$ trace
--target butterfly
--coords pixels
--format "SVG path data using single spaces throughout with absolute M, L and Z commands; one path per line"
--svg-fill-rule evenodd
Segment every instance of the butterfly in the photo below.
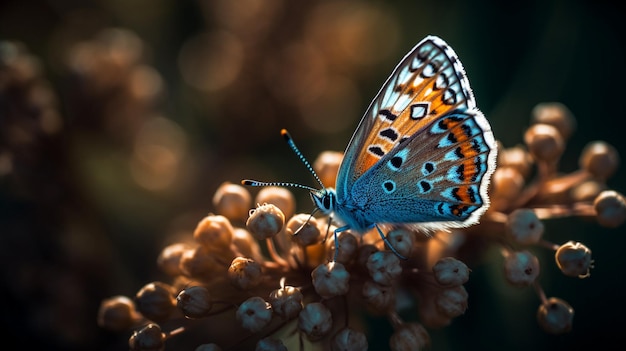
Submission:
M 402 226 L 412 230 L 429 232 L 464 227 L 476 224 L 489 205 L 488 189 L 491 176 L 496 166 L 497 145 L 489 122 L 478 109 L 463 66 L 452 48 L 437 36 L 428 36 L 421 41 L 401 60 L 369 106 L 357 127 L 346 149 L 337 176 L 335 189 L 324 186 L 286 131 L 281 131 L 290 146 L 321 185 L 321 189 L 290 183 L 243 180 L 241 184 L 253 186 L 295 186 L 309 190 L 316 209 L 338 221 L 340 226 L 334 231 L 335 238 L 342 231 L 351 230 L 362 233 L 376 227 L 381 237 L 395 254 L 404 259 L 388 242 L 382 227 Z

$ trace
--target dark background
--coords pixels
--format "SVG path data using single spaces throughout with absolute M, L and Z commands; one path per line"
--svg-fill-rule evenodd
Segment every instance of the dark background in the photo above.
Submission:
M 311 178 L 284 144 L 278 130 L 287 127 L 310 160 L 323 150 L 343 150 L 363 111 L 400 58 L 428 33 L 440 36 L 455 49 L 466 69 L 479 106 L 491 123 L 496 137 L 506 146 L 520 144 L 534 104 L 556 100 L 566 105 L 577 118 L 578 128 L 568 143 L 559 168 L 565 173 L 577 170 L 579 153 L 588 141 L 605 140 L 625 156 L 626 16 L 616 1 L 527 1 L 514 4 L 497 1 L 348 1 L 344 2 L 234 1 L 62 1 L 25 0 L 0 2 L 0 40 L 18 41 L 40 61 L 41 78 L 53 94 L 62 127 L 51 134 L 34 133 L 28 145 L 13 149 L 10 118 L 0 115 L 2 150 L 12 155 L 13 167 L 0 176 L 0 248 L 2 267 L 2 332 L 8 342 L 54 350 L 125 350 L 128 335 L 105 332 L 95 325 L 99 301 L 116 294 L 132 296 L 145 283 L 165 277 L 156 270 L 155 260 L 162 246 L 190 233 L 200 218 L 212 210 L 211 197 L 220 183 L 249 177 L 314 184 Z M 557 296 L 569 302 L 576 311 L 572 333 L 556 336 L 542 332 L 534 319 L 539 300 L 533 290 L 508 287 L 502 276 L 502 259 L 495 247 L 471 267 L 469 311 L 444 330 L 431 332 L 434 350 L 571 350 L 623 344 L 625 322 L 624 228 L 604 229 L 592 221 L 573 218 L 547 221 L 545 238 L 553 242 L 582 241 L 594 251 L 595 267 L 590 278 L 582 280 L 564 277 L 555 266 L 552 252 L 533 247 L 542 264 L 540 281 L 548 296 Z M 71 63 L 76 43 L 93 42 L 105 27 L 129 30 L 143 49 L 134 64 L 150 68 L 149 73 L 161 79 L 159 94 L 141 103 L 106 93 L 90 94 L 95 81 Z M 377 333 L 370 338 L 370 349 L 386 348 L 391 329 L 386 321 L 375 320 Z M 607 184 L 621 193 L 626 189 L 622 168 Z M 310 211 L 307 194 L 297 193 L 300 211 Z M 152 154 L 142 148 L 142 136 L 160 147 Z M 171 163 L 152 165 L 159 155 L 171 156 Z M 5 97 L 2 104 L 14 103 Z

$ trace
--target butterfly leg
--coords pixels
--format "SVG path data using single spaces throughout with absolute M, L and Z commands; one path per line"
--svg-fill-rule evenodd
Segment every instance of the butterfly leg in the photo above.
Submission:
M 335 262 L 338 254 L 339 248 L 338 233 L 351 229 L 349 228 L 351 227 L 346 225 L 335 229 L 334 231 L 335 249 L 333 260 Z
M 388 240 L 384 233 L 382 231 L 380 227 L 376 224 L 375 225 L 375 226 L 379 234 L 385 243 L 396 256 L 404 260 L 408 259 L 407 258 L 397 252 L 397 251 L 393 246 Z
M 329 215 L 327 229 L 326 234 L 322 242 L 323 243 L 325 243 L 328 238 L 330 232 L 330 228 L 333 220 L 332 215 L 330 217 Z M 336 238 L 336 233 L 335 235 L 335 240 Z

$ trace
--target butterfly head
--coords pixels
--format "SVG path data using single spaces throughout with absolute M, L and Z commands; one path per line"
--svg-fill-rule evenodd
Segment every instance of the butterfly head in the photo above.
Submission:
M 310 192 L 311 199 L 316 206 L 323 214 L 328 215 L 334 211 L 336 204 L 336 191 L 332 188 L 323 188 L 325 189 L 315 190 Z

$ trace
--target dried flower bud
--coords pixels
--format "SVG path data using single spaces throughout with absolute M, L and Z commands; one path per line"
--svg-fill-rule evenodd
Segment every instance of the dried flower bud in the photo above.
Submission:
M 292 246 L 290 251 L 293 256 L 305 267 L 312 269 L 325 262 L 327 262 L 326 258 L 325 245 L 320 242 L 316 244 L 303 247 L 297 246 Z
M 313 168 L 320 178 L 323 184 L 324 184 L 328 187 L 334 188 L 336 185 L 336 179 L 339 168 L 343 159 L 343 153 L 334 151 L 324 151 L 316 159 L 313 164 Z
M 134 302 L 129 298 L 125 296 L 116 296 L 102 300 L 98 312 L 97 322 L 99 326 L 105 329 L 113 331 L 122 331 L 130 329 L 141 317 L 136 311 Z
M 175 308 L 176 304 L 174 297 L 174 290 L 172 286 L 161 282 L 153 282 L 148 284 L 147 284 L 138 291 L 134 299 L 138 311 L 145 317 L 156 322 L 161 322 L 167 320 Z
M 234 230 L 228 218 L 220 215 L 208 215 L 199 222 L 193 234 L 193 237 L 196 242 L 204 247 L 208 250 L 211 251 L 219 252 L 230 249 L 230 245 L 232 241 Z
M 591 202 L 603 191 L 607 190 L 606 184 L 599 182 L 595 180 L 589 180 L 578 184 L 572 188 L 570 193 L 571 199 L 575 202 Z
M 410 257 L 413 249 L 415 233 L 411 231 L 406 228 L 396 228 L 387 233 L 387 240 L 396 251 L 401 255 L 405 257 Z
M 388 251 L 381 251 L 373 253 L 369 257 L 366 266 L 373 281 L 383 285 L 390 285 L 399 277 L 402 272 L 402 269 L 399 258 L 392 252 Z
M 425 257 L 427 261 L 423 269 L 428 269 L 432 270 L 432 268 L 440 258 L 452 256 L 463 246 L 468 243 L 468 238 L 466 233 L 460 230 L 453 230 L 451 231 L 438 231 L 432 234 L 431 239 L 418 245 L 417 249 L 421 251 L 420 256 Z
M 332 315 L 329 309 L 321 303 L 315 302 L 307 304 L 298 316 L 298 329 L 304 333 L 310 341 L 314 341 L 318 340 L 325 336 L 331 329 L 333 324 Z
M 261 282 L 262 276 L 262 268 L 260 264 L 249 258 L 237 257 L 232 262 L 228 270 L 228 276 L 230 279 L 232 285 L 238 288 L 246 290 L 256 286 Z
M 566 106 L 561 103 L 555 102 L 550 102 L 546 103 L 540 103 L 535 106 L 532 111 L 531 124 L 546 124 L 551 125 L 557 129 L 564 139 L 568 139 L 573 133 L 576 128 L 576 121 L 572 113 Z
M 527 150 L 520 146 L 517 146 L 509 148 L 499 148 L 498 157 L 498 168 L 505 168 L 509 167 L 516 170 L 524 177 L 528 176 L 532 169 L 533 164 L 533 160 Z
M 151 323 L 139 330 L 134 332 L 132 336 L 129 339 L 129 349 L 133 351 L 160 351 L 165 349 L 166 334 L 162 332 L 162 331 L 159 325 Z
M 531 154 L 537 160 L 542 160 L 548 162 L 556 162 L 563 152 L 565 148 L 563 138 L 556 128 L 547 124 L 535 124 L 527 129 L 524 136 L 524 140 Z
M 396 304 L 396 292 L 393 286 L 382 285 L 369 280 L 368 280 L 363 284 L 362 293 L 367 305 L 375 311 L 378 312 L 384 313 L 394 309 Z
M 213 343 L 208 343 L 210 344 L 202 344 L 197 347 L 196 348 L 194 351 L 222 351 L 223 349 L 219 346 L 218 345 Z
M 617 192 L 608 190 L 610 191 L 604 191 L 594 200 L 594 206 L 596 213 L 596 218 L 599 224 L 605 227 L 614 228 L 623 224 L 626 219 L 626 202 L 623 196 Z
M 269 187 L 265 187 L 260 190 L 255 199 L 255 203 L 260 204 L 272 204 L 279 208 L 283 213 L 285 218 L 290 218 L 294 215 L 296 206 L 295 199 L 294 195 L 288 189 L 281 187 L 275 187 L 271 186 Z
M 539 219 L 534 211 L 530 209 L 522 208 L 521 209 L 517 209 L 510 213 L 508 217 L 505 229 L 508 236 L 518 243 L 525 245 L 536 244 L 541 239 L 544 229 L 544 225 Z
M 177 306 L 187 318 L 199 318 L 206 317 L 209 313 L 212 306 L 212 301 L 208 290 L 202 286 L 193 286 L 184 289 L 179 293 L 176 299 L 177 303 Z
M 272 337 L 268 337 L 266 338 L 260 339 L 257 343 L 255 349 L 255 351 L 288 351 L 288 350 L 281 340 Z
M 585 278 L 590 275 L 590 269 L 593 268 L 593 261 L 591 257 L 592 254 L 591 250 L 581 243 L 577 242 L 569 241 L 558 248 L 555 254 L 556 263 L 561 271 L 567 276 Z
M 590 173 L 598 179 L 605 180 L 614 174 L 618 167 L 620 161 L 618 151 L 611 145 L 602 141 L 595 141 L 587 144 L 581 154 L 579 161 L 580 167 Z
M 421 324 L 413 323 L 404 323 L 397 329 L 391 337 L 389 343 L 391 351 L 417 351 L 427 349 L 430 345 L 430 338 L 427 331 Z
M 338 333 L 333 336 L 331 343 L 331 351 L 359 351 L 368 349 L 368 343 L 365 334 L 359 331 L 347 327 L 342 329 Z
M 253 333 L 255 333 L 261 330 L 268 325 L 272 317 L 272 312 L 271 305 L 260 297 L 256 296 L 248 299 L 242 303 L 236 312 L 236 318 L 241 324 L 243 328 Z
M 212 200 L 215 208 L 218 213 L 233 221 L 238 220 L 245 220 L 252 203 L 252 199 L 248 189 L 240 185 L 226 182 L 219 186 L 214 195 Z
M 314 269 L 311 274 L 312 278 L 312 283 L 317 293 L 324 298 L 330 298 L 335 296 L 344 295 L 349 291 L 349 282 L 350 276 L 349 272 L 345 269 L 344 265 L 338 262 L 328 262 L 328 263 L 320 265 Z
M 358 243 L 357 239 L 354 234 L 348 231 L 342 231 L 344 232 L 337 233 L 336 237 L 333 235 L 332 239 L 327 241 L 326 244 L 327 259 L 336 261 L 340 263 L 347 264 L 356 256 L 358 248 Z M 336 244 L 335 239 L 338 240 L 338 245 Z M 335 254 L 337 247 L 339 251 Z
M 246 229 L 242 228 L 234 228 L 234 235 L 232 241 L 232 243 L 236 251 L 239 256 L 248 257 L 252 258 L 258 262 L 262 262 L 264 260 L 259 243 Z
M 511 252 L 506 255 L 504 264 L 505 276 L 508 282 L 516 286 L 527 286 L 533 283 L 539 274 L 540 270 L 539 261 L 536 256 L 527 251 L 521 251 L 517 252 Z
M 493 197 L 492 202 L 495 209 L 502 209 L 508 207 L 509 203 L 517 198 L 524 186 L 525 181 L 522 175 L 516 169 L 509 167 L 498 167 L 495 171 L 492 177 L 492 182 L 491 184 Z
M 271 303 L 274 313 L 288 320 L 294 318 L 299 314 L 303 307 L 302 300 L 303 302 L 303 296 L 299 288 L 291 286 L 286 286 L 272 291 L 269 296 L 269 302 Z
M 297 245 L 304 247 L 318 243 L 321 239 L 321 235 L 316 218 L 308 214 L 297 214 L 289 219 L 286 226 L 286 232 Z
M 435 304 L 438 310 L 444 315 L 450 318 L 454 318 L 460 316 L 466 311 L 468 304 L 468 294 L 466 290 L 461 284 L 457 286 L 440 290 L 435 299 Z
M 172 277 L 177 276 L 183 274 L 180 268 L 180 264 L 181 258 L 185 252 L 185 251 L 189 249 L 188 245 L 180 243 L 176 243 L 167 246 L 162 250 L 157 259 L 157 265 L 163 272 Z
M 465 263 L 452 257 L 443 257 L 432 268 L 435 280 L 441 285 L 445 287 L 451 287 L 461 285 L 465 283 L 469 280 L 469 269 Z
M 208 252 L 203 246 L 199 246 L 193 249 L 186 250 L 181 257 L 180 262 L 180 271 L 186 276 L 198 280 L 207 281 L 213 278 L 214 273 L 219 272 L 224 269 L 223 265 L 217 260 L 215 254 Z
M 266 203 L 259 206 L 255 209 L 250 211 L 250 215 L 246 223 L 246 225 L 251 234 L 258 240 L 264 240 L 272 237 L 279 233 L 283 228 L 285 221 L 285 217 L 282 211 L 275 205 Z
M 550 297 L 547 302 L 540 305 L 537 314 L 537 319 L 539 324 L 542 328 L 545 331 L 552 334 L 561 334 L 571 331 L 574 313 L 573 308 L 566 302 L 558 298 Z

